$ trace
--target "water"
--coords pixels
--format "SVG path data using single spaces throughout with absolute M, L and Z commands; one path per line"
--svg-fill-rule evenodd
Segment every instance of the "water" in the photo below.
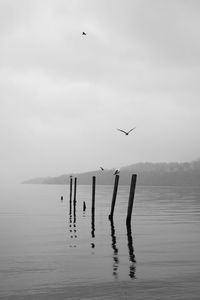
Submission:
M 126 220 L 129 186 L 119 186 L 113 224 L 108 219 L 110 210 L 113 186 L 97 186 L 96 193 L 95 218 L 91 219 L 91 186 L 78 186 L 76 209 L 72 206 L 70 212 L 69 199 L 69 187 L 62 185 L 20 185 L 1 189 L 0 197 L 0 298 L 5 299 L 15 299 L 32 295 L 34 299 L 41 299 L 35 294 L 49 295 L 52 290 L 67 289 L 71 291 L 69 298 L 73 297 L 72 287 L 81 288 L 103 286 L 109 295 L 112 286 L 118 287 L 123 283 L 127 283 L 127 288 L 132 287 L 138 288 L 141 283 L 144 289 L 145 284 L 162 282 L 164 287 L 168 282 L 187 283 L 192 283 L 190 299 L 197 299 L 199 291 L 197 279 L 200 274 L 200 258 L 199 254 L 200 246 L 200 188 L 186 187 L 137 187 L 134 202 L 131 229 L 127 233 Z M 83 201 L 86 201 L 86 211 L 83 213 Z M 184 299 L 183 295 L 187 291 L 183 289 L 181 299 Z M 83 298 L 83 295 L 76 295 L 77 299 Z M 156 292 L 151 298 L 156 300 Z M 149 295 L 149 288 L 144 297 Z M 104 299 L 100 294 L 99 299 Z M 129 299 L 123 297 L 118 299 Z M 157 288 L 162 288 L 159 284 Z M 116 295 L 112 298 L 117 299 Z

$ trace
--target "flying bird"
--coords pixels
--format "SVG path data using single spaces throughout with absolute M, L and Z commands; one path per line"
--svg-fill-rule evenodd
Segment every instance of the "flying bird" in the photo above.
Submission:
M 82 35 L 86 35 L 86 33 L 84 32 L 82 32 Z
M 118 175 L 120 172 L 119 168 L 118 170 L 117 168 L 113 174 L 114 175 Z
M 129 135 L 130 132 L 136 128 L 136 127 L 133 128 L 128 131 L 125 131 L 121 129 L 117 129 L 117 130 L 122 132 L 126 135 Z
M 100 167 L 101 171 L 104 171 L 104 168 L 102 167 Z

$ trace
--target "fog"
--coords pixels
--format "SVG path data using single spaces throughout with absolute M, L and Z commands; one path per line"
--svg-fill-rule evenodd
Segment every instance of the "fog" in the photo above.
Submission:
M 1 181 L 21 181 L 29 178 L 43 176 L 53 176 L 73 172 L 81 172 L 97 169 L 101 166 L 108 168 L 117 167 L 143 161 L 192 161 L 200 156 L 199 126 L 200 96 L 199 78 L 200 72 L 200 5 L 199 1 L 129 0 L 89 0 L 82 1 L 74 0 L 0 0 L 0 97 L 1 101 L 0 118 L 0 131 L 1 145 L 0 149 L 1 167 L 0 175 Z M 127 130 L 136 126 L 135 130 L 127 137 L 115 129 L 120 128 Z M 82 36 L 82 31 L 87 32 L 86 36 Z

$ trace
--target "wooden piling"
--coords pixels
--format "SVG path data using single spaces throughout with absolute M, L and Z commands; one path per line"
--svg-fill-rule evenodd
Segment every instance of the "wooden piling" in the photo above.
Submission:
M 74 180 L 74 202 L 76 202 L 76 195 L 77 181 L 77 177 L 75 177 Z
M 83 209 L 84 213 L 86 209 L 86 204 L 84 200 L 83 202 Z
M 113 194 L 111 206 L 111 211 L 109 217 L 110 220 L 113 219 L 114 210 L 115 206 L 116 199 L 118 187 L 119 177 L 118 173 L 115 177 L 115 181 L 114 185 Z
M 128 204 L 127 215 L 126 222 L 127 226 L 130 226 L 132 213 L 133 204 L 135 191 L 136 182 L 137 176 L 136 174 L 132 174 L 131 184 L 130 187 L 129 200 Z
M 96 178 L 94 175 L 92 178 L 92 215 L 94 215 L 95 211 L 95 194 L 96 182 Z
M 73 180 L 72 176 L 70 176 L 70 201 L 72 201 L 72 192 Z

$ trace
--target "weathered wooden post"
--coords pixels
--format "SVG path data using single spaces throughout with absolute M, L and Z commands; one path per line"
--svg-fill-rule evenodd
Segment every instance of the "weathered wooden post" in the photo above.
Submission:
M 95 238 L 95 194 L 96 182 L 96 178 L 94 175 L 92 178 L 92 202 L 91 217 L 91 234 L 92 238 Z M 93 248 L 95 248 L 95 245 L 92 241 L 91 246 Z
M 77 181 L 77 177 L 75 177 L 74 180 L 74 202 L 76 202 L 76 195 Z
M 72 201 L 72 190 L 73 182 L 73 178 L 74 177 L 70 176 L 70 201 Z
M 74 221 L 74 227 L 76 227 L 76 195 L 77 181 L 77 177 L 75 177 L 74 180 L 74 196 L 73 207 Z
M 92 215 L 96 214 L 95 213 L 95 194 L 96 182 L 96 178 L 94 175 L 92 178 Z
M 130 226 L 131 220 L 132 211 L 134 198 L 135 190 L 137 176 L 136 174 L 132 174 L 131 184 L 130 186 L 129 201 L 128 205 L 127 214 L 126 222 L 127 226 Z
M 118 173 L 115 177 L 115 181 L 114 185 L 113 194 L 111 206 L 111 211 L 109 215 L 109 218 L 110 220 L 113 219 L 114 210 L 115 206 L 116 199 L 118 187 L 119 177 Z

